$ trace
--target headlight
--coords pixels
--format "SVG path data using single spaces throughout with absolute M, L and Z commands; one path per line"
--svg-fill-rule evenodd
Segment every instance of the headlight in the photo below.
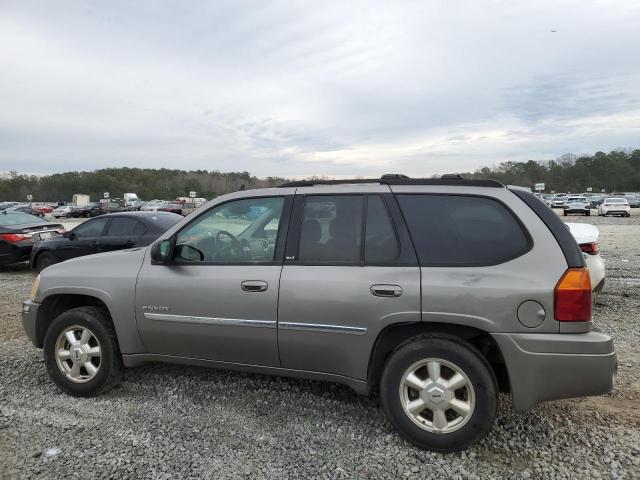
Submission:
M 40 282 L 40 274 L 38 274 L 35 279 L 33 283 L 31 291 L 31 295 L 30 297 L 32 301 L 34 301 L 36 297 L 38 290 Z

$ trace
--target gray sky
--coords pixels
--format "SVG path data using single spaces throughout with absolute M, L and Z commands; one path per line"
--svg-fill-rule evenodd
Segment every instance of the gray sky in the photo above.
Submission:
M 111 0 L 101 2 L 0 0 L 0 171 L 13 170 L 37 174 L 112 166 L 190 168 L 227 171 L 246 170 L 260 176 L 367 176 L 396 171 L 414 176 L 469 170 L 507 160 L 550 159 L 567 152 L 585 153 L 622 147 L 640 147 L 640 2 L 627 1 L 394 1 L 187 1 L 179 2 Z

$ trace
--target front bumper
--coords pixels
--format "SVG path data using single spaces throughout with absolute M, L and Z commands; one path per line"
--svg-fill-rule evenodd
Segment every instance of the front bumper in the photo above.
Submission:
M 587 333 L 567 334 L 491 334 L 500 347 L 508 372 L 515 411 L 526 411 L 545 401 L 605 394 L 613 389 L 617 368 L 617 358 L 611 337 L 599 332 L 592 331 Z
M 38 343 L 36 328 L 37 324 L 36 320 L 37 320 L 38 309 L 41 305 L 30 300 L 26 300 L 28 301 L 23 302 L 22 309 L 22 321 L 25 332 L 33 344 L 35 346 L 39 348 L 42 346 Z

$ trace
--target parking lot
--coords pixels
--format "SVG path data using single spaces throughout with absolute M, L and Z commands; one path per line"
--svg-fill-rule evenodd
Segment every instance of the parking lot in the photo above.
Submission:
M 615 390 L 607 396 L 547 403 L 525 414 L 512 413 L 507 396 L 502 397 L 499 419 L 489 437 L 466 452 L 445 455 L 419 450 L 401 439 L 385 419 L 377 398 L 360 397 L 346 387 L 320 382 L 226 372 L 201 368 L 153 364 L 126 371 L 125 381 L 110 393 L 94 399 L 74 398 L 60 393 L 47 377 L 40 350 L 35 349 L 25 337 L 20 322 L 20 303 L 28 296 L 34 276 L 25 264 L 0 269 L 0 478 L 293 478 L 567 478 L 640 478 L 640 228 L 640 210 L 634 208 L 631 218 L 603 217 L 566 217 L 565 221 L 593 223 L 599 227 L 601 253 L 607 265 L 607 283 L 594 305 L 594 319 L 598 327 L 615 338 L 619 361 L 619 374 Z M 82 220 L 64 220 L 67 229 Z

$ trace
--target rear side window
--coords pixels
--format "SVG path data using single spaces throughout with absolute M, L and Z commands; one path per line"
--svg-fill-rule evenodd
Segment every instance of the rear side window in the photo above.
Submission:
M 382 263 L 392 261 L 396 259 L 399 253 L 399 247 L 394 227 L 389 213 L 380 196 L 376 195 L 369 195 L 367 205 L 365 245 L 365 261 L 368 263 Z
M 304 261 L 343 262 L 359 262 L 361 255 L 361 238 L 363 207 L 363 196 L 340 195 L 342 196 L 310 196 L 306 198 L 304 209 L 299 248 L 299 260 Z
M 140 224 L 135 219 L 124 217 L 116 217 L 112 219 L 112 220 L 107 230 L 106 236 L 133 236 L 137 225 Z
M 416 249 L 420 264 L 427 266 L 471 266 L 492 265 L 508 261 L 529 251 L 531 244 L 530 238 L 521 225 L 507 208 L 499 202 L 485 197 L 444 195 L 398 195 L 398 200 Z

